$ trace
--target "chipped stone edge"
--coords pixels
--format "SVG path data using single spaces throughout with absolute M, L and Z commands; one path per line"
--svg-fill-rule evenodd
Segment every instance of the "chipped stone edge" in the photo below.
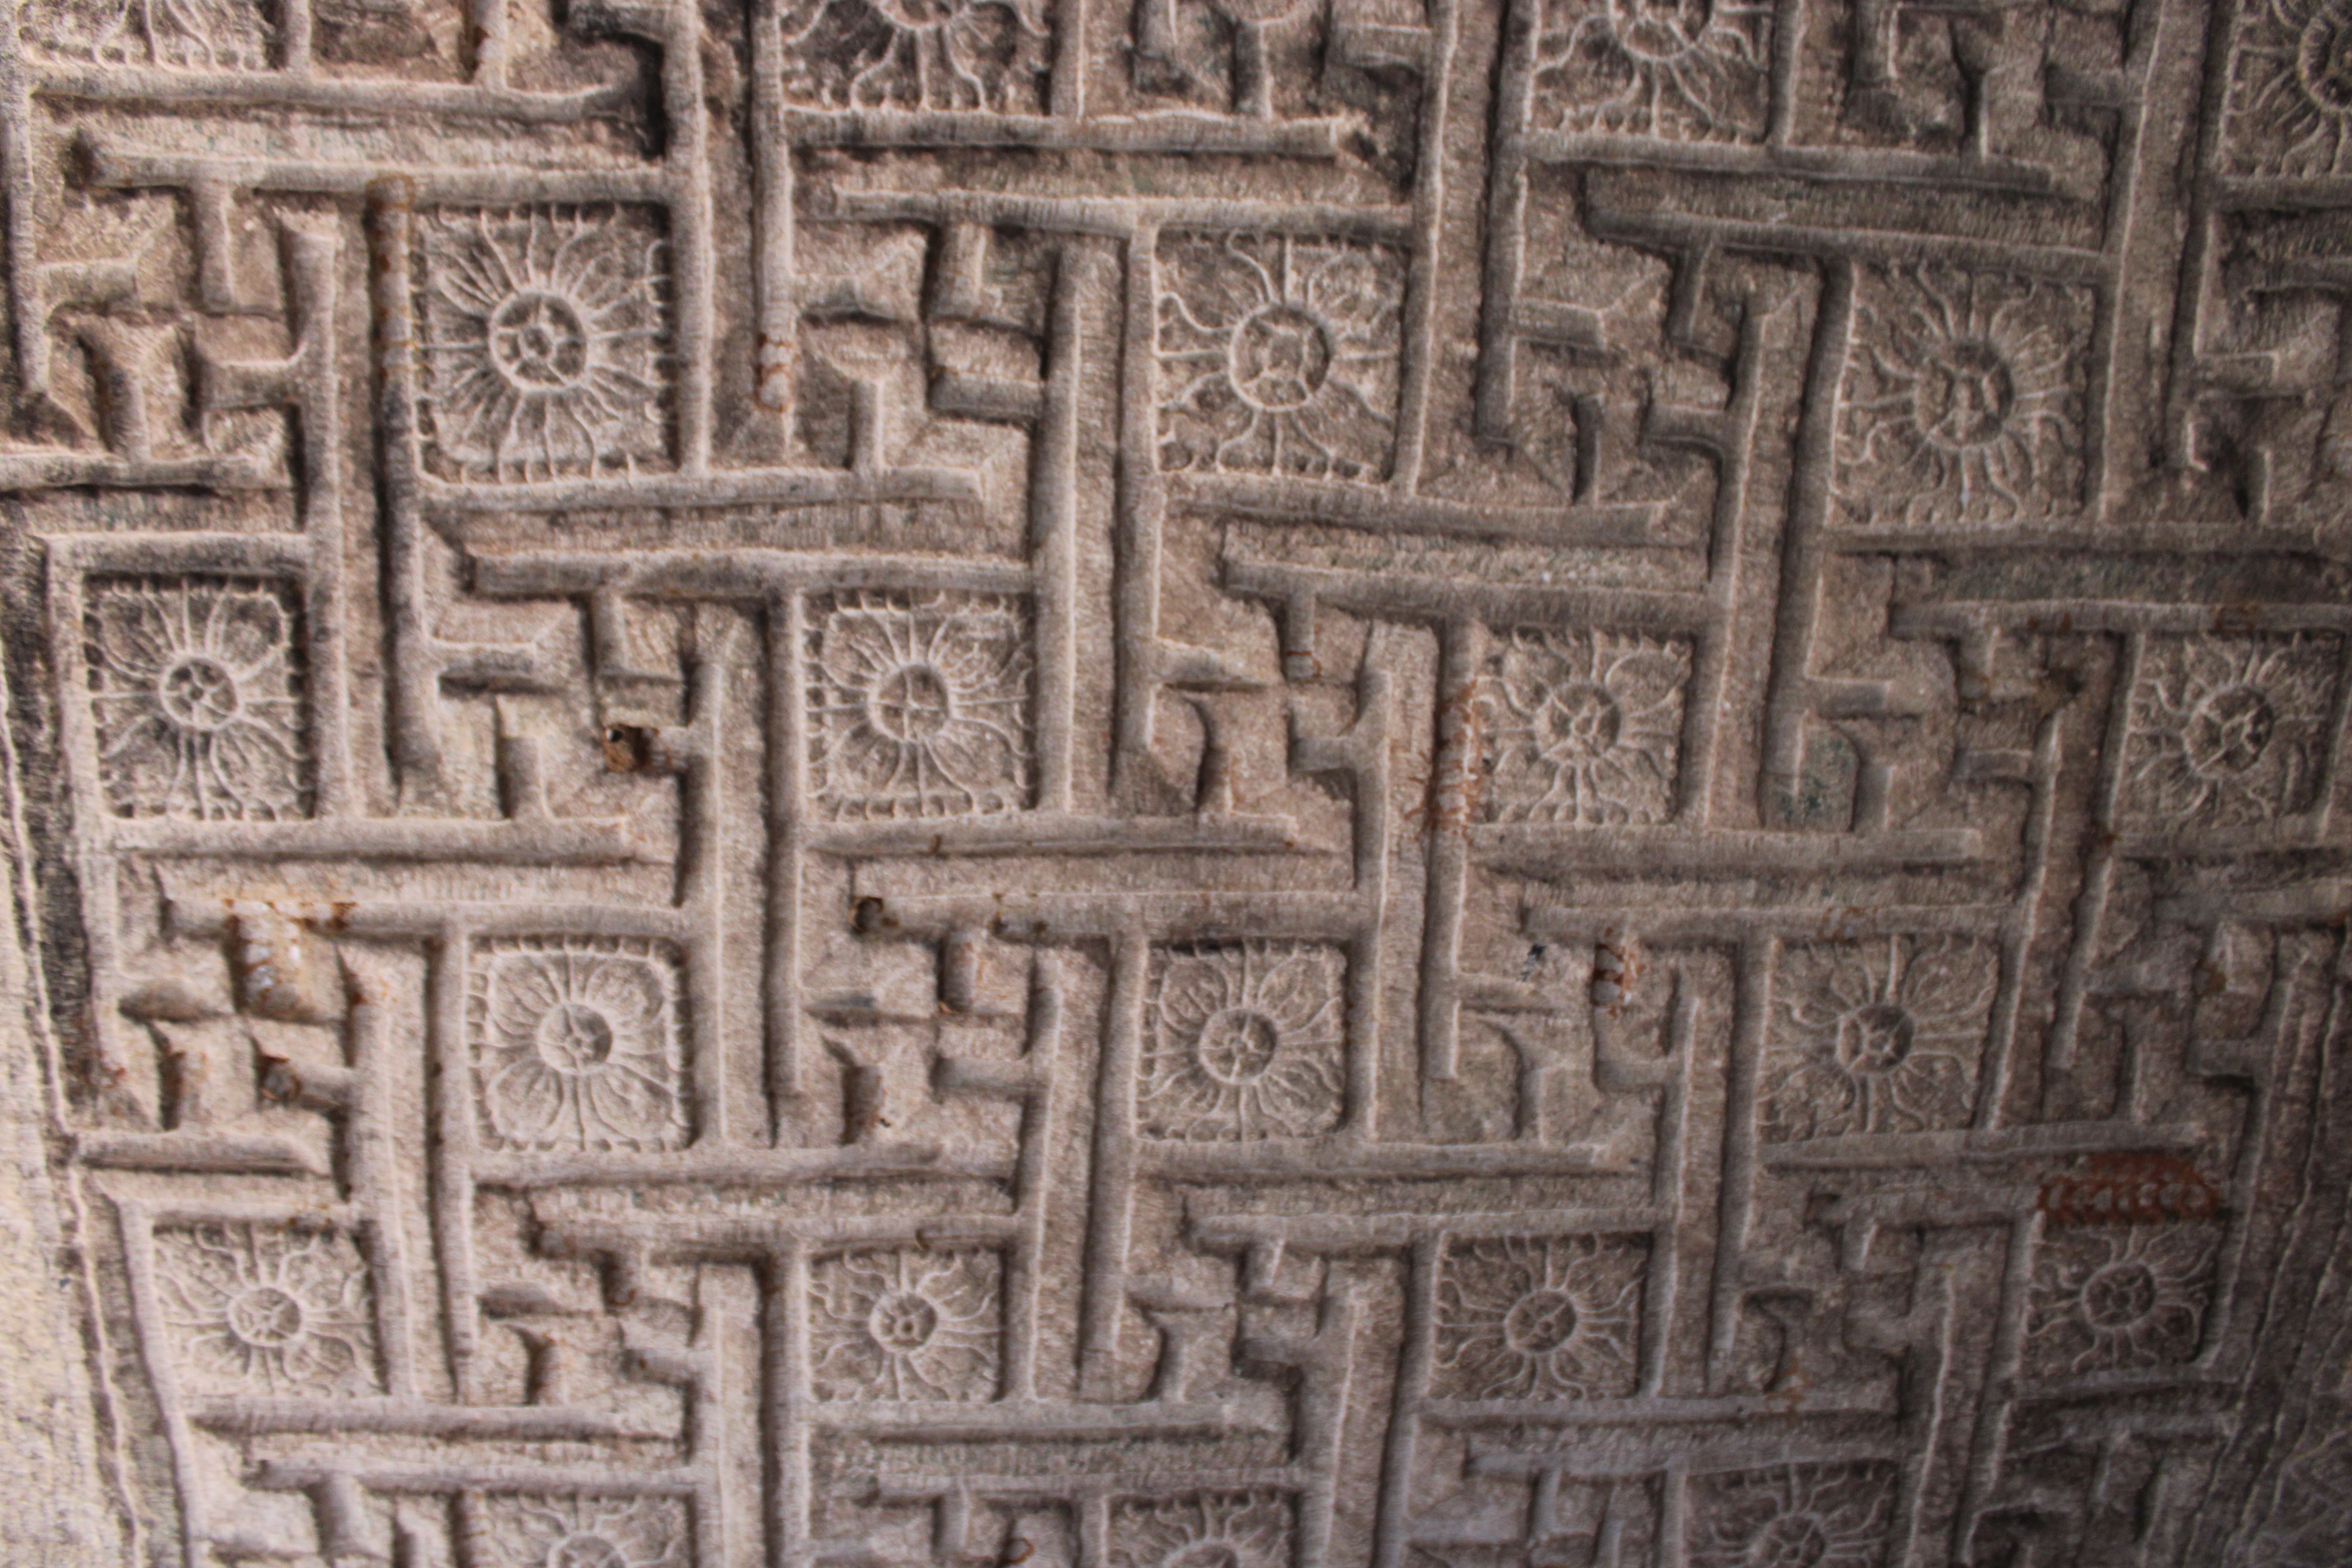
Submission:
M 0 726 L 0 1557 L 15 1568 L 113 1568 L 136 1562 L 139 1530 L 124 1481 L 119 1426 L 108 1418 L 115 1404 L 91 1378 L 92 1352 L 102 1351 L 104 1334 L 89 1266 L 87 1213 L 69 1171 L 60 1177 L 52 1155 L 63 1135 L 61 1065 L 44 985 L 32 961 L 36 857 L 22 807 L 16 744 L 8 726 Z M 13 707 L 12 682 L 0 670 L 0 711 Z

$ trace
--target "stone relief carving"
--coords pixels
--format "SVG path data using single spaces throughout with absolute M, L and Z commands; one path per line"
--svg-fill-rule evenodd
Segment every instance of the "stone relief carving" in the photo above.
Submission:
M 1785 997 L 1768 1034 L 1761 1123 L 1765 1138 L 1777 1141 L 1863 1132 L 1911 1132 L 1967 1126 L 1973 1113 L 1978 1065 L 1996 990 L 1997 954 L 1989 944 L 1976 941 L 1896 935 L 1861 942 L 1791 943 L 1784 947 L 1775 988 Z
M 478 952 L 469 1005 L 482 1138 L 489 1146 L 518 1149 L 664 1149 L 683 1145 L 691 1129 L 676 959 L 664 949 L 643 942 L 559 938 L 503 941 Z
M 1435 1393 L 1467 1400 L 1624 1397 L 1634 1391 L 1641 1280 L 1645 1250 L 1641 1238 L 1580 1237 L 1518 1237 L 1454 1243 L 1442 1261 L 1435 1335 Z
M 1634 135 L 1673 141 L 1754 142 L 1762 138 L 1769 84 L 1773 7 L 1761 5 L 1660 5 L 1643 0 L 1543 4 L 1536 41 L 1535 94 L 1538 117 L 1553 128 L 1572 132 Z
M 2210 1265 L 2215 1237 L 2204 1227 L 2118 1227 L 2057 1230 L 2046 1237 L 2037 1258 L 2028 1356 L 2028 1364 L 2063 1375 L 2112 1367 L 2144 1366 L 2194 1359 L 2211 1289 Z
M 89 583 L 84 621 L 93 728 L 99 767 L 117 815 L 266 819 L 310 815 L 308 729 L 302 697 L 298 606 L 283 585 L 267 580 L 224 578 L 150 579 L 99 578 Z
M 1882 1466 L 1790 1466 L 1710 1477 L 1700 1486 L 1695 1515 L 1698 1545 L 1691 1559 L 1696 1565 L 1796 1562 L 1859 1565 L 1881 1561 L 1885 1536 L 1893 1509 L 1893 1475 Z
M 24 0 L 0 75 L 5 392 L 0 403 L 0 816 L 10 840 L 7 1218 L 33 1343 L 76 1346 L 30 1417 L 59 1439 L 5 1476 L 76 1473 L 68 1548 L 0 1538 L 24 1562 L 426 1568 L 2316 1568 L 2346 1555 L 2347 802 L 2352 14 L 2315 0 L 1747 4 L 1660 0 Z
M 898 595 L 841 595 L 818 605 L 810 634 L 811 761 L 818 800 L 845 820 L 1015 812 L 1028 805 L 1034 742 L 1031 705 L 1034 654 L 1021 603 L 999 597 Z
M 1171 1139 L 1244 1141 L 1271 1137 L 1312 1137 L 1338 1127 L 1346 1110 L 1345 956 L 1336 946 L 1250 942 L 1156 950 L 1151 1017 L 1136 1092 L 1143 1135 Z
M 546 206 L 509 210 L 438 210 L 419 225 L 420 405 L 429 431 L 427 452 L 449 477 L 525 479 L 659 465 L 667 455 L 659 231 L 641 213 Z
M 1483 802 L 1488 820 L 1601 824 L 1664 822 L 1672 819 L 1691 653 L 1689 641 L 1594 631 L 1567 635 L 1517 628 L 1489 657 L 1483 696 L 1488 741 Z
M 154 1263 L 163 1319 L 183 1386 L 212 1393 L 296 1391 L 324 1394 L 378 1392 L 381 1388 L 366 1266 L 347 1236 L 250 1224 L 180 1227 L 156 1233 Z
M 2072 515 L 2080 506 L 2084 357 L 2092 319 L 2090 292 L 2026 279 L 1930 268 L 1903 270 L 1864 271 L 1857 280 L 1858 317 L 1841 395 L 1838 482 L 1858 521 L 1878 525 L 1952 526 Z
M 1393 443 L 1399 327 L 1403 266 L 1393 249 L 1276 234 L 1179 234 L 1163 235 L 1159 259 L 1158 362 L 1162 386 L 1159 446 L 1163 468 L 1378 480 L 1384 477 Z
M 2340 660 L 2336 638 L 2181 637 L 2150 641 L 2132 696 L 2129 775 L 2118 808 L 2127 817 L 2179 827 L 2222 826 L 2273 820 L 2307 808 L 2320 787 L 2329 749 L 2321 742 L 2333 718 Z
M 621 1494 L 492 1494 L 478 1500 L 467 1545 L 488 1563 L 530 1568 L 544 1564 L 594 1564 L 601 1568 L 682 1568 L 692 1562 L 685 1507 L 677 1499 Z
M 812 1268 L 812 1356 L 814 1387 L 820 1399 L 990 1400 L 998 1394 L 1000 1327 L 999 1262 L 991 1253 L 902 1250 L 882 1253 L 852 1253 L 822 1261 Z
M 1045 18 L 1023 5 L 961 0 L 911 6 L 856 0 L 816 0 L 779 17 L 788 60 L 784 72 L 785 91 L 794 100 L 817 107 L 848 109 L 870 107 L 1036 113 L 1043 108 L 1051 36 Z

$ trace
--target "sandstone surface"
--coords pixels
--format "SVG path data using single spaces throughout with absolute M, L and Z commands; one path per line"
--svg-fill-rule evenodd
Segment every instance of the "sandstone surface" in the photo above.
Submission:
M 2352 6 L 2284 0 L 22 0 L 0 59 L 5 393 L 0 414 L 0 826 L 8 845 L 0 1032 L 0 1557 L 68 1568 L 2336 1568 L 2352 1558 L 2352 1088 L 2345 1061 L 2352 842 Z

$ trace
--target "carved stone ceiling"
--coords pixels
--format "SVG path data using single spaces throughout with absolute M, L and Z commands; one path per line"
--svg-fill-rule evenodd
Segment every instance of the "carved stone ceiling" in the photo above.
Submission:
M 2344 1026 L 2352 621 L 2352 5 L 2322 0 L 22 0 L 0 67 L 7 377 L 0 522 L 13 936 L 8 1066 L 11 1563 L 186 1568 L 2061 1568 L 2352 1562 Z

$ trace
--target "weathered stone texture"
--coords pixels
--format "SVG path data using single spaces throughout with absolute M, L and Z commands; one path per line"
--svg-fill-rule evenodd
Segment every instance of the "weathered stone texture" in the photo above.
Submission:
M 0 1153 L 8 1563 L 436 1568 L 2195 1568 L 2352 1562 L 2352 1093 L 2343 1056 L 2352 778 L 2352 7 L 2315 0 L 23 0 L 0 68 L 5 309 L 0 555 L 11 897 Z

